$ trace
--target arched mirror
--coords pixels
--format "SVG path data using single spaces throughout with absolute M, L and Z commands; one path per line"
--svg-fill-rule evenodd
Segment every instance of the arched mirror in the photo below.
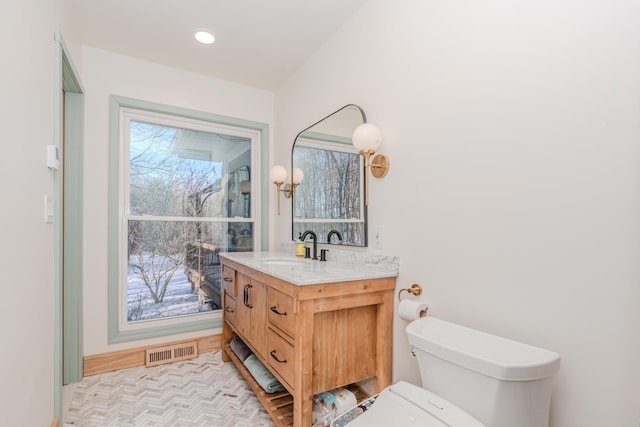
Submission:
M 300 132 L 295 139 L 292 150 L 292 170 L 299 167 L 305 175 L 300 185 L 296 187 L 293 199 L 292 236 L 294 240 L 306 230 L 313 230 L 318 237 L 318 242 L 351 246 L 367 246 L 367 212 L 364 200 L 364 160 L 352 144 L 351 137 L 355 128 L 366 121 L 365 113 L 359 106 L 349 104 Z M 331 240 L 327 241 L 331 232 Z

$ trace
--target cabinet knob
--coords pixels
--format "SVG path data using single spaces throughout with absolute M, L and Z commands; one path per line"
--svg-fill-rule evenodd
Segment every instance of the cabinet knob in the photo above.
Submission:
M 279 312 L 276 307 L 277 306 L 273 306 L 269 308 L 271 309 L 270 310 L 276 314 L 282 316 L 286 316 L 287 314 L 287 312 Z
M 222 279 L 226 282 L 231 282 L 234 280 L 228 277 L 225 277 Z
M 287 363 L 287 360 L 281 360 L 275 355 L 276 351 L 277 350 L 272 350 L 270 353 L 271 357 L 279 363 Z
M 233 313 L 235 311 L 231 309 L 227 306 L 226 305 L 224 309 L 225 311 L 225 312 L 229 313 Z

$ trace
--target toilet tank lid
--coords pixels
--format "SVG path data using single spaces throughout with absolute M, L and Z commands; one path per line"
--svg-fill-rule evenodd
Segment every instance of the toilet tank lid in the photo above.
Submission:
M 406 329 L 410 343 L 418 349 L 455 364 L 497 379 L 507 381 L 521 381 L 541 379 L 552 376 L 560 369 L 560 357 L 557 353 L 490 334 L 431 317 L 424 317 L 409 324 Z

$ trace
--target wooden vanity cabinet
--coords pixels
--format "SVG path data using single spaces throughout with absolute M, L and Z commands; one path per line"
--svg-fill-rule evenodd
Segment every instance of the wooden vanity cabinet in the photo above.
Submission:
M 312 398 L 314 394 L 373 378 L 376 394 L 391 383 L 392 325 L 395 277 L 306 285 L 295 285 L 223 257 L 223 273 L 235 274 L 237 310 L 233 313 L 223 310 L 223 361 L 232 360 L 246 379 L 267 411 L 278 426 L 306 427 L 311 425 Z M 287 389 L 286 396 L 265 394 L 230 349 L 229 344 L 234 335 L 238 334 Z M 232 300 L 232 295 L 225 290 L 225 303 Z M 289 411 L 282 409 L 288 405 Z

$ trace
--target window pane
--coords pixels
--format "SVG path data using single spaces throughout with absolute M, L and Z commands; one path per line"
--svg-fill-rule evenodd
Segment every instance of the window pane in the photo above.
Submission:
M 232 164 L 251 164 L 251 140 L 243 137 L 180 128 L 131 120 L 130 125 L 129 158 L 129 202 L 131 215 L 145 215 L 183 217 L 211 217 L 224 218 L 234 215 L 231 206 L 236 199 L 231 200 L 235 195 L 230 196 L 228 184 Z M 250 192 L 246 192 L 246 199 L 249 204 Z
M 127 321 L 133 321 L 191 314 L 204 311 L 221 309 L 221 285 L 219 253 L 229 251 L 253 251 L 253 224 L 245 222 L 236 223 L 188 221 L 160 221 L 130 220 L 128 224 L 128 271 L 127 278 L 128 310 Z
M 133 321 L 196 313 L 203 310 L 210 311 L 214 305 L 201 298 L 199 302 L 196 284 L 190 280 L 186 266 L 189 237 L 194 231 L 192 224 L 180 222 L 140 221 L 128 221 L 128 271 L 127 278 L 128 310 L 127 321 Z

